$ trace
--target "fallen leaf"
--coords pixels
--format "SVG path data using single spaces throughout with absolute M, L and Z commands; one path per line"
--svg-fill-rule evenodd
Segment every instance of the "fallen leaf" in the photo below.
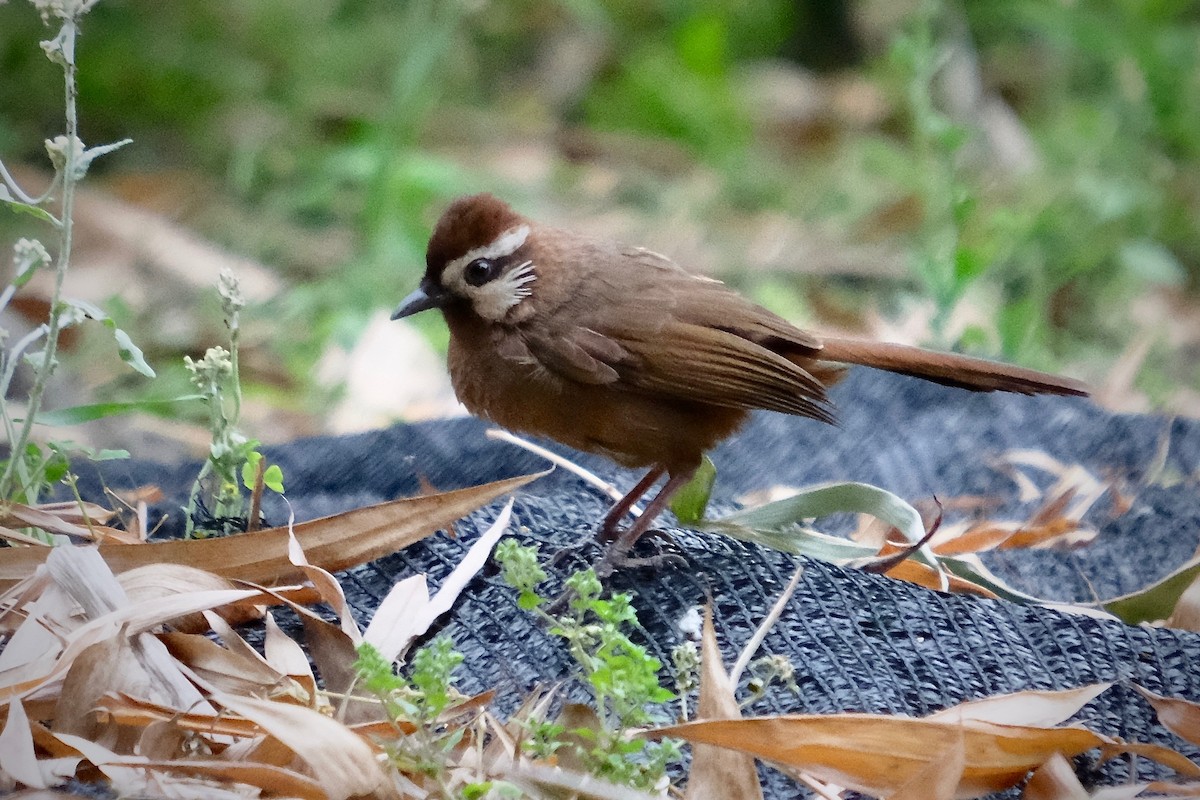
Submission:
M 1067 690 L 1029 690 L 994 696 L 966 702 L 930 715 L 924 719 L 953 723 L 969 721 L 988 722 L 1003 725 L 1016 725 L 1050 727 L 1061 724 L 1073 716 L 1088 703 L 1112 686 L 1112 683 L 1098 683 Z
M 443 583 L 436 594 L 425 603 L 416 602 L 410 613 L 404 616 L 391 616 L 382 620 L 377 628 L 379 641 L 377 648 L 385 659 L 393 660 L 400 654 L 418 637 L 425 633 L 438 617 L 450 610 L 460 593 L 484 566 L 497 542 L 507 530 L 513 504 L 511 499 L 502 509 L 493 523 L 470 548 Z M 376 643 L 364 635 L 365 641 Z
M 211 700 L 232 712 L 255 722 L 266 732 L 290 749 L 306 764 L 321 787 L 332 800 L 343 800 L 353 796 L 375 794 L 380 797 L 389 797 L 395 794 L 371 747 L 362 739 L 340 723 L 310 708 L 237 695 L 208 686 Z
M 1169 730 L 1193 744 L 1200 744 L 1200 704 L 1177 698 L 1167 698 L 1135 683 L 1134 688 L 1147 700 L 1154 709 L 1161 724 Z
M 294 532 L 310 563 L 332 572 L 362 564 L 401 549 L 441 529 L 492 500 L 549 473 L 545 471 L 438 494 L 396 500 L 296 525 Z M 227 578 L 267 585 L 297 579 L 302 573 L 288 559 L 288 528 L 278 528 L 206 539 L 153 542 L 135 546 L 102 545 L 98 550 L 116 573 L 153 563 L 187 564 Z M 0 591 L 4 591 L 36 570 L 53 548 L 4 548 L 0 550 Z
M 842 714 L 838 715 L 792 715 L 734 720 L 696 722 L 658 728 L 643 734 L 657 738 L 667 736 L 736 749 L 769 761 L 775 761 L 849 788 L 877 796 L 901 790 L 925 770 L 929 764 L 954 748 L 957 737 L 963 736 L 965 763 L 956 796 L 973 797 L 1011 787 L 1057 751 L 1070 758 L 1109 741 L 1084 728 L 1068 727 L 1050 729 L 982 723 L 952 724 L 942 721 L 870 714 Z
M 954 800 L 957 796 L 958 788 L 962 781 L 966 760 L 964 737 L 960 728 L 959 735 L 952 738 L 948 749 L 937 754 L 939 756 L 930 760 L 925 767 L 916 773 L 911 780 L 886 799 L 889 800 Z
M 763 797 L 754 758 L 746 753 L 705 744 L 694 744 L 692 766 L 688 776 L 686 800 L 721 800 L 731 797 L 749 799 Z M 701 665 L 699 695 L 697 703 L 697 718 L 710 720 L 729 719 L 741 719 L 741 711 L 735 695 L 735 688 L 725 670 L 716 638 L 711 606 L 706 606 L 701 638 Z
M 1089 796 L 1068 761 L 1061 754 L 1056 754 L 1037 768 L 1027 782 L 1021 800 L 1089 800 Z

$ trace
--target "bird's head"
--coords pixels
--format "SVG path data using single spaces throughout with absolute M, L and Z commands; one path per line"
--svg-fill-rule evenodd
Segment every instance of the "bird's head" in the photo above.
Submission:
M 442 215 L 436 225 L 427 249 L 425 274 L 418 289 L 404 299 L 392 314 L 393 321 L 432 308 L 470 312 L 485 322 L 498 323 L 510 318 L 510 312 L 531 294 L 538 275 L 530 254 L 529 239 L 534 225 L 491 194 L 477 194 L 456 199 Z

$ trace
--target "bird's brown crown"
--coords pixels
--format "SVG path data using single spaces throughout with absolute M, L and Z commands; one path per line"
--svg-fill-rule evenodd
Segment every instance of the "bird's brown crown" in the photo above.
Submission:
M 437 280 L 447 264 L 473 250 L 490 244 L 507 231 L 520 224 L 524 219 L 504 202 L 490 194 L 482 193 L 456 199 L 442 214 L 436 225 L 428 246 L 426 255 L 427 275 Z

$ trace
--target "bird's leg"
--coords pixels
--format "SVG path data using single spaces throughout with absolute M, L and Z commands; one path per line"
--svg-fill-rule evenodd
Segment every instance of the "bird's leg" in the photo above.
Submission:
M 652 522 L 664 511 L 673 495 L 681 488 L 690 481 L 696 470 L 695 465 L 683 471 L 670 474 L 668 481 L 651 501 L 638 519 L 617 536 L 605 553 L 597 569 L 598 574 L 610 573 L 614 567 L 632 565 L 636 566 L 639 560 L 627 556 L 638 540 L 649 528 Z
M 617 528 L 624 516 L 632 507 L 658 480 L 666 470 L 664 466 L 655 466 L 608 511 L 603 520 L 597 534 L 597 539 L 603 543 L 611 542 L 617 539 L 618 535 Z M 641 516 L 646 517 L 649 509 Z

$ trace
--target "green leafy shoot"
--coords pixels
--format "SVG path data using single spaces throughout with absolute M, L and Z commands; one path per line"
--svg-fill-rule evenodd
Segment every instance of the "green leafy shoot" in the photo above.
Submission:
M 682 525 L 691 525 L 703 519 L 716 478 L 716 467 L 706 454 L 691 480 L 680 489 L 671 500 L 670 508 Z
M 464 697 L 453 689 L 454 672 L 463 660 L 463 655 L 455 650 L 449 637 L 442 635 L 414 653 L 407 677 L 397 672 L 394 664 L 386 659 L 371 645 L 364 643 L 358 646 L 354 669 L 366 690 L 377 696 L 383 704 L 393 724 L 407 723 L 416 728 L 412 733 L 398 738 L 395 745 L 389 748 L 388 756 L 398 768 L 437 777 L 445 774 L 449 767 L 452 753 L 465 733 L 465 727 L 440 725 L 439 717 Z
M 557 616 L 546 611 L 547 600 L 536 592 L 535 585 L 547 577 L 537 562 L 537 551 L 508 538 L 496 547 L 496 558 L 501 567 L 503 579 L 519 591 L 518 605 L 546 622 L 551 633 L 563 639 L 593 695 L 600 730 L 582 729 L 564 731 L 552 724 L 543 724 L 530 731 L 538 752 L 551 753 L 569 747 L 592 774 L 607 780 L 638 789 L 655 789 L 664 778 L 668 766 L 680 759 L 680 743 L 667 740 L 652 744 L 628 737 L 627 730 L 652 722 L 654 709 L 674 699 L 674 694 L 660 684 L 658 676 L 663 664 L 626 633 L 638 625 L 629 594 L 618 593 L 606 598 L 593 568 L 575 573 L 565 581 L 570 598 L 568 612 Z

